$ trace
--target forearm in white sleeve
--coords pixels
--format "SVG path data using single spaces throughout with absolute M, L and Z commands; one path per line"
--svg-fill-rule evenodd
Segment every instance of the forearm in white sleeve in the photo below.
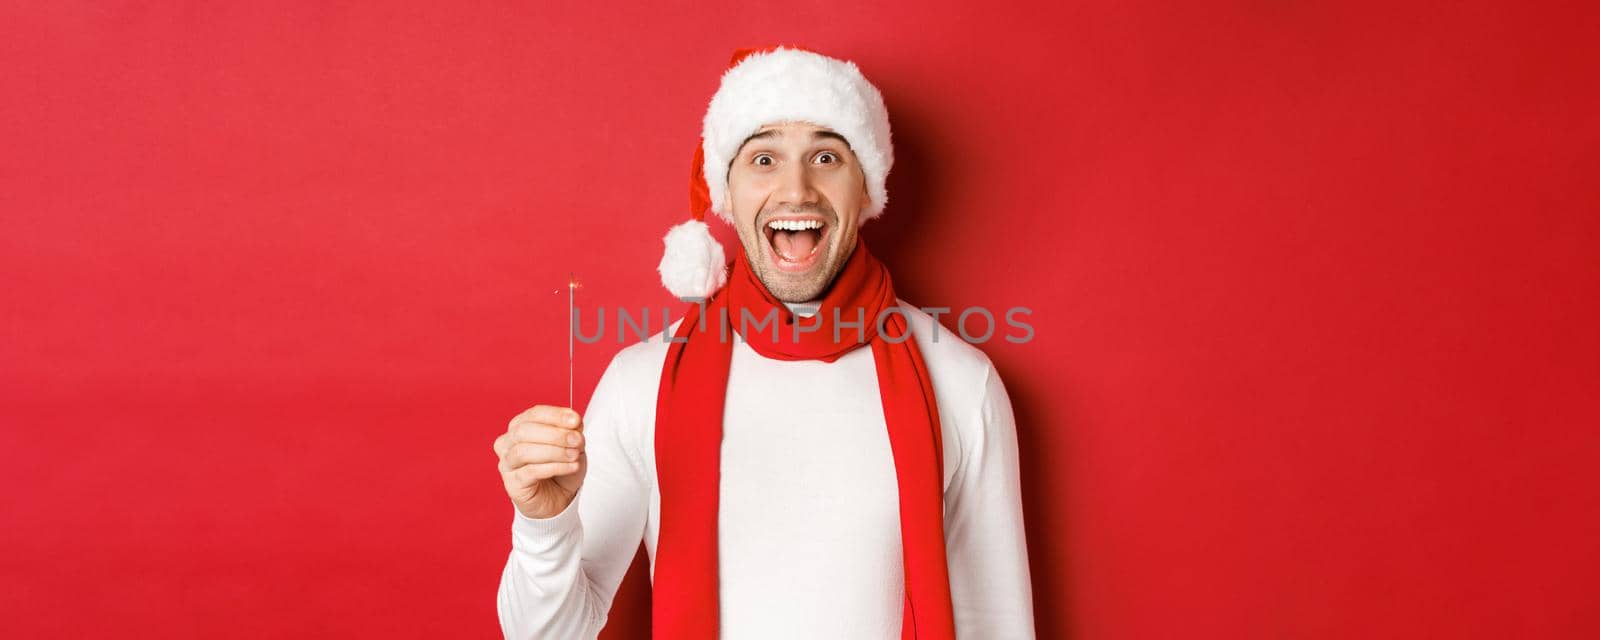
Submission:
M 643 536 L 650 489 L 628 448 L 626 434 L 637 433 L 623 404 L 614 365 L 602 377 L 584 417 L 587 463 L 586 477 L 572 503 L 561 513 L 547 519 L 529 519 L 513 507 L 512 548 L 501 578 L 497 600 L 498 618 L 506 639 L 568 640 L 596 638 L 606 621 L 615 592 L 635 556 Z
M 946 545 L 957 634 L 961 640 L 1007 639 L 1031 639 L 1035 637 L 1030 577 L 1024 532 L 1015 419 L 1009 398 L 997 372 L 989 365 L 978 419 L 980 428 L 964 430 L 971 442 L 963 442 L 963 455 L 946 500 Z

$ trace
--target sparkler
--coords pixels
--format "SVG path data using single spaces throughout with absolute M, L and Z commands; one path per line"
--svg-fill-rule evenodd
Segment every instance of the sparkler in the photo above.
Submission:
M 567 407 L 573 408 L 574 400 L 575 326 L 575 291 L 582 286 L 575 278 L 574 274 L 569 271 L 569 280 L 567 288 L 568 296 L 568 368 L 568 400 Z

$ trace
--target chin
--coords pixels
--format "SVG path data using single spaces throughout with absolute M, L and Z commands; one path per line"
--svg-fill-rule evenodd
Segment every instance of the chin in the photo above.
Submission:
M 820 260 L 815 273 L 796 274 L 775 272 L 770 269 L 764 269 L 757 273 L 763 283 L 772 294 L 781 301 L 792 303 L 808 302 L 821 296 L 828 283 L 825 267 Z

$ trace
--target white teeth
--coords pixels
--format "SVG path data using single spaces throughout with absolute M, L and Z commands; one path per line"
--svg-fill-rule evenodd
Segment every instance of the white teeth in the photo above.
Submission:
M 775 220 L 768 223 L 769 228 L 776 230 L 795 231 L 819 229 L 824 225 L 820 220 Z

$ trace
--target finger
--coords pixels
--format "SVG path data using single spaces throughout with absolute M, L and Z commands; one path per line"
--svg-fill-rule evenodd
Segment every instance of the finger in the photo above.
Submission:
M 494 451 L 497 458 L 503 458 L 506 453 L 514 442 L 512 435 L 508 433 L 503 433 L 496 438 L 493 444 Z
M 559 446 L 576 447 L 582 445 L 583 439 L 581 432 L 540 423 L 530 422 L 520 422 L 515 424 L 508 435 L 513 443 L 518 442 L 541 443 Z
M 512 446 L 503 460 L 503 470 L 512 471 L 524 465 L 557 462 L 569 462 L 576 461 L 580 453 L 577 449 L 537 443 L 517 443 Z
M 570 429 L 577 428 L 581 422 L 579 414 L 570 408 L 545 405 L 538 405 L 525 411 L 512 419 L 508 425 L 508 430 L 520 422 L 536 422 Z
M 575 462 L 559 462 L 528 465 L 518 468 L 508 476 L 514 486 L 525 487 L 542 480 L 574 473 L 578 471 L 579 464 Z
M 557 418 L 559 418 L 567 412 L 572 410 L 565 407 L 553 405 L 541 405 L 533 406 L 524 410 L 514 417 L 512 421 L 523 419 L 530 419 L 543 422 L 558 422 Z

